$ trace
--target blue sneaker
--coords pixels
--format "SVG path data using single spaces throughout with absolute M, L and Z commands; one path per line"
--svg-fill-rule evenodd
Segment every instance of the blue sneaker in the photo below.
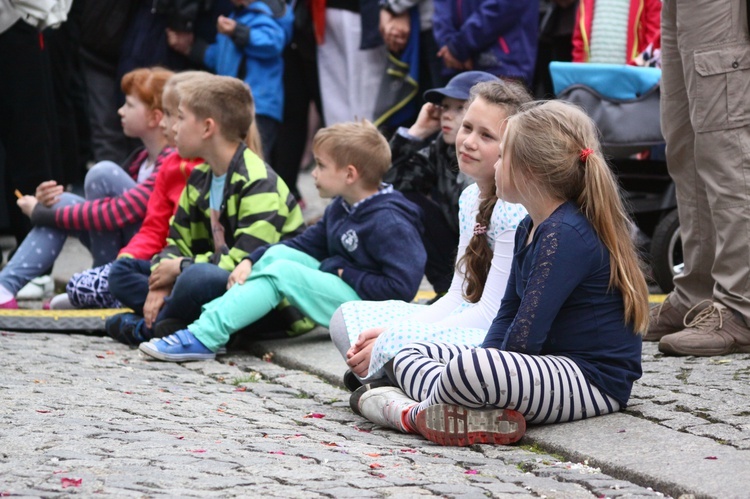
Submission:
M 152 338 L 148 332 L 143 318 L 133 313 L 122 313 L 108 317 L 105 322 L 105 330 L 107 335 L 115 340 L 128 345 L 135 346 Z
M 139 347 L 140 351 L 150 356 L 163 361 L 179 362 L 203 360 L 215 360 L 216 354 L 203 345 L 188 329 L 182 329 L 173 334 L 157 340 L 148 342 L 141 343 Z

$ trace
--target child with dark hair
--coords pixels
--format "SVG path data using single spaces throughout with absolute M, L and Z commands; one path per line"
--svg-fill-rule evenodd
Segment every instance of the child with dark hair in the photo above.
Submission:
M 471 89 L 471 99 L 456 136 L 458 163 L 461 173 L 476 182 L 464 189 L 459 202 L 460 210 L 457 216 L 461 234 L 453 279 L 447 294 L 429 306 L 393 301 L 381 302 L 352 302 L 344 304 L 335 314 L 330 327 L 331 337 L 351 368 L 345 379 L 347 386 L 355 390 L 359 378 L 371 381 L 384 377 L 384 367 L 405 345 L 421 340 L 438 340 L 470 345 L 479 345 L 499 306 L 508 277 L 516 227 L 527 213 L 522 206 L 498 199 L 494 179 L 494 166 L 505 120 L 532 98 L 521 85 L 497 80 L 479 83 Z

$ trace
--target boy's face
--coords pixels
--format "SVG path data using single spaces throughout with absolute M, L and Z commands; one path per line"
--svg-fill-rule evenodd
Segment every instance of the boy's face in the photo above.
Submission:
M 176 122 L 178 110 L 175 100 L 172 96 L 165 95 L 163 99 L 163 116 L 159 124 L 166 139 L 170 146 L 175 146 L 175 131 L 174 126 Z
M 450 145 L 455 144 L 457 133 L 461 125 L 465 111 L 465 101 L 448 97 L 443 97 L 440 107 L 441 110 L 440 119 L 441 130 L 443 134 L 443 140 Z
M 180 104 L 177 110 L 177 118 L 174 122 L 173 126 L 175 143 L 179 153 L 184 158 L 193 158 L 201 156 L 201 148 L 203 144 L 203 136 L 204 128 L 202 120 L 200 120 L 187 108 Z
M 326 150 L 315 150 L 314 155 L 316 165 L 312 172 L 312 175 L 315 181 L 315 185 L 318 190 L 319 194 L 322 198 L 331 198 L 345 194 L 348 187 L 347 180 L 348 173 L 347 168 L 338 167 Z
M 121 118 L 121 124 L 125 135 L 129 137 L 136 138 L 144 137 L 146 133 L 150 130 L 150 121 L 152 113 L 148 106 L 144 103 L 135 95 L 127 95 L 125 103 L 122 107 L 118 109 L 118 113 Z

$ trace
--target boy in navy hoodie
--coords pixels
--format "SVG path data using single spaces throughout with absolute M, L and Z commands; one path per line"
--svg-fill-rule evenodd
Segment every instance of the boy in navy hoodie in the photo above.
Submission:
M 159 340 L 140 344 L 140 350 L 157 359 L 177 362 L 212 359 L 216 351 L 227 343 L 231 334 L 260 319 L 286 298 L 305 315 L 326 328 L 334 311 L 344 302 L 356 300 L 411 300 L 418 290 L 424 271 L 426 255 L 421 239 L 420 210 L 390 186 L 380 183 L 391 162 L 389 144 L 371 123 L 364 121 L 337 124 L 319 131 L 314 138 L 313 147 L 316 163 L 313 173 L 317 189 L 322 197 L 334 198 L 320 221 L 293 239 L 258 248 L 240 263 L 230 275 L 228 293 L 205 305 L 200 318 L 185 329 Z

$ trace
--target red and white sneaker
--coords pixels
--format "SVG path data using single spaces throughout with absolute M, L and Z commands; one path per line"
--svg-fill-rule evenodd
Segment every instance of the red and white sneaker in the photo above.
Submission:
M 427 439 L 438 444 L 452 446 L 467 446 L 475 443 L 508 444 L 516 442 L 525 434 L 526 424 L 524 417 L 517 411 L 506 409 L 472 409 L 460 406 L 444 404 L 430 406 L 417 414 L 416 423 L 418 431 Z

